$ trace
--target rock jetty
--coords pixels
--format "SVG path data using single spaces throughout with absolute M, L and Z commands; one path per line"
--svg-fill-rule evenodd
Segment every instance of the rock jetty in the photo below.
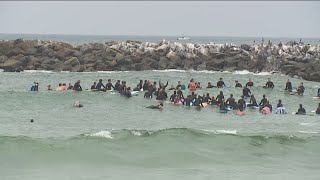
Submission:
M 67 43 L 50 41 L 17 39 L 13 41 L 0 40 L 0 68 L 7 72 L 17 72 L 25 70 L 42 70 L 65 71 L 81 72 L 92 71 L 126 71 L 131 70 L 136 71 L 174 69 L 187 70 L 191 69 L 198 70 L 228 71 L 243 70 L 247 70 L 252 72 L 273 71 L 277 71 L 292 76 L 298 76 L 304 79 L 314 81 L 320 81 L 320 45 L 312 45 L 294 42 L 274 44 L 270 42 L 266 44 L 252 45 L 243 44 L 239 46 L 232 44 L 199 44 L 172 42 L 163 41 L 159 43 L 152 43 L 135 41 L 96 43 L 92 43 L 75 46 Z

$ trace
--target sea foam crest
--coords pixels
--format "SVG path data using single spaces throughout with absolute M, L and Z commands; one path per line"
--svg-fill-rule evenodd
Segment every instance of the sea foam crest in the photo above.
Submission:
M 53 73 L 53 71 L 43 70 L 25 70 L 22 72 L 27 73 Z
M 111 132 L 107 130 L 104 130 L 96 133 L 92 133 L 84 134 L 84 136 L 95 137 L 100 137 L 112 139 L 113 138 Z
M 208 132 L 218 134 L 231 134 L 236 135 L 237 134 L 237 130 L 223 130 L 225 129 L 219 130 L 210 130 L 204 129 L 201 131 Z

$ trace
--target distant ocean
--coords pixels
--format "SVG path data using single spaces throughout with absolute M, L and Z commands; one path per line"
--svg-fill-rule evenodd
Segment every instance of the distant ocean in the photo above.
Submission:
M 60 41 L 69 43 L 73 45 L 79 45 L 85 43 L 100 43 L 112 41 L 120 41 L 133 40 L 145 42 L 150 42 L 159 43 L 164 39 L 173 42 L 178 40 L 176 39 L 182 36 L 140 36 L 118 35 L 71 35 L 39 34 L 0 34 L 0 40 L 12 40 L 20 38 L 27 39 L 27 40 L 34 39 Z M 255 40 L 255 44 L 260 44 L 263 37 L 226 37 L 220 36 L 222 37 L 216 36 L 188 36 L 191 40 L 182 40 L 178 42 L 187 43 L 197 43 L 206 44 L 211 42 L 216 43 L 232 43 L 237 45 L 246 44 L 253 45 Z M 285 42 L 294 41 L 299 42 L 300 38 L 299 37 L 295 38 L 282 38 L 264 37 L 265 42 L 269 42 L 267 41 L 270 40 L 274 43 L 278 44 L 280 41 Z M 306 44 L 320 44 L 320 38 L 303 38 L 302 41 Z

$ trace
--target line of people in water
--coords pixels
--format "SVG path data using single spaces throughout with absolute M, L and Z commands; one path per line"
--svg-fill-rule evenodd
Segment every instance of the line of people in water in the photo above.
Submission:
M 264 95 L 259 104 L 257 102 L 249 87 L 254 87 L 251 77 L 242 90 L 243 92 L 241 97 L 237 102 L 234 98 L 232 93 L 229 98 L 225 99 L 222 90 L 216 97 L 208 95 L 209 93 L 203 95 L 203 96 L 195 94 L 195 91 L 202 88 L 199 82 L 197 82 L 193 79 L 191 79 L 187 87 L 192 93 L 184 97 L 182 90 L 187 89 L 179 80 L 176 87 L 172 86 L 168 90 L 175 90 L 168 100 L 174 104 L 179 104 L 189 106 L 204 107 L 203 103 L 220 106 L 220 112 L 226 112 L 231 109 L 239 111 L 239 115 L 244 113 L 245 108 L 248 107 L 259 108 L 260 112 L 264 114 L 268 114 L 272 112 L 272 107 L 271 105 Z M 168 99 L 166 89 L 168 85 L 168 81 L 164 84 L 159 81 L 159 86 L 157 89 L 157 81 L 152 82 L 148 80 L 141 80 L 133 90 L 134 91 L 145 91 L 144 98 L 153 98 L 154 95 L 158 101 L 164 101 Z M 106 91 L 113 90 L 118 92 L 125 97 L 132 97 L 131 88 L 126 86 L 126 81 L 117 80 L 114 86 L 109 78 L 107 84 L 104 84 L 102 79 L 99 79 L 98 83 L 94 82 L 90 89 L 93 91 Z M 80 79 L 73 86 L 70 82 L 67 88 L 66 83 L 60 83 L 56 90 L 61 91 L 67 90 L 82 91 L 82 88 L 80 84 Z M 206 88 L 222 88 L 226 86 L 222 78 L 220 78 L 215 87 L 209 81 Z M 282 104 L 282 100 L 279 100 L 276 113 L 285 114 L 285 109 Z M 297 95 L 303 95 L 304 89 L 303 82 L 297 89 Z M 264 88 L 274 88 L 274 84 L 269 78 Z M 292 92 L 292 84 L 288 79 L 285 90 Z M 38 91 L 39 83 L 34 81 L 34 84 L 31 88 L 32 91 Z M 302 104 L 297 113 L 300 114 L 304 114 Z M 243 86 L 237 81 L 235 81 L 235 87 L 240 88 Z M 156 106 L 149 106 L 153 108 L 156 107 L 159 109 L 163 109 L 163 104 Z M 48 90 L 53 90 L 49 84 L 48 86 Z M 320 98 L 320 87 L 317 94 Z M 249 99 L 249 104 L 246 103 L 245 99 Z

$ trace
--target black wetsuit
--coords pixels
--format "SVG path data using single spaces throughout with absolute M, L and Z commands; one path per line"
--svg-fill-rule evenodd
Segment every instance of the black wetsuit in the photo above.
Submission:
M 210 100 L 211 102 L 211 98 L 206 96 L 206 97 L 203 98 L 203 102 L 205 102 L 209 103 Z
M 223 101 L 224 97 L 224 95 L 219 94 L 216 98 L 217 102 L 220 103 Z
M 244 89 L 243 87 L 243 96 L 248 97 L 250 97 L 249 92 L 251 95 L 251 92 L 249 88 L 245 87 Z
M 274 85 L 272 81 L 268 81 L 266 84 L 267 89 L 268 88 L 272 88 L 273 90 L 274 86 Z
M 201 98 L 197 98 L 193 104 L 193 106 L 199 106 L 203 107 L 202 100 Z
M 303 86 L 299 86 L 297 92 L 299 95 L 303 95 L 304 91 L 305 91 L 305 87 Z
M 253 87 L 253 85 L 254 87 L 253 82 L 247 82 L 246 85 L 248 87 Z
M 95 90 L 96 89 L 95 85 L 92 85 L 91 88 L 91 90 Z
M 241 87 L 243 86 L 239 83 L 238 83 L 234 86 L 237 87 Z
M 80 83 L 76 82 L 74 85 L 73 89 L 76 91 L 82 91 L 82 87 L 81 87 Z
M 291 82 L 287 82 L 286 85 L 285 91 L 286 90 L 290 92 L 292 92 L 292 83 Z
M 106 90 L 111 90 L 111 88 L 115 89 L 115 87 L 111 84 L 113 83 L 108 82 L 105 86 Z
M 205 88 L 214 88 L 214 86 L 213 85 L 209 85 Z
M 174 102 L 177 95 L 175 94 L 173 94 L 171 95 L 169 100 L 172 102 Z
M 225 84 L 224 81 L 218 81 L 217 84 L 217 88 L 227 87 L 226 86 Z
M 299 108 L 297 113 L 295 114 L 304 115 L 306 114 L 306 110 L 303 108 Z
M 179 91 L 178 89 L 177 94 L 181 96 L 181 98 L 184 98 L 183 93 L 180 89 Z
M 143 91 L 147 91 L 149 89 L 149 85 L 146 83 L 144 83 L 143 86 Z
M 277 104 L 277 108 L 282 107 L 283 107 L 283 104 Z
M 159 94 L 156 98 L 156 100 L 166 100 L 165 94 L 163 92 Z
M 98 82 L 98 83 L 96 87 L 97 90 L 99 91 L 103 91 L 105 87 L 103 83 L 102 82 Z M 103 87 L 103 88 L 102 89 L 102 87 Z
M 233 109 L 236 103 L 235 99 L 232 97 L 228 98 L 226 101 L 226 105 L 228 105 L 232 107 Z
M 191 99 L 190 98 L 186 98 L 184 102 L 182 103 L 186 106 L 191 106 Z
M 266 104 L 268 100 L 265 98 L 263 98 L 259 104 L 259 106 L 264 106 L 265 104 L 265 102 Z
M 250 104 L 246 105 L 249 107 L 256 106 L 258 106 L 256 101 L 255 97 L 251 97 L 250 100 Z
M 114 87 L 114 90 L 119 91 L 120 91 L 120 83 L 116 83 Z
M 144 98 L 152 98 L 152 94 L 154 94 L 150 91 L 148 91 L 144 94 Z
M 160 109 L 159 105 L 152 105 L 145 108 L 154 109 Z
M 239 99 L 238 102 L 238 108 L 245 109 L 246 105 L 246 103 L 244 99 Z

